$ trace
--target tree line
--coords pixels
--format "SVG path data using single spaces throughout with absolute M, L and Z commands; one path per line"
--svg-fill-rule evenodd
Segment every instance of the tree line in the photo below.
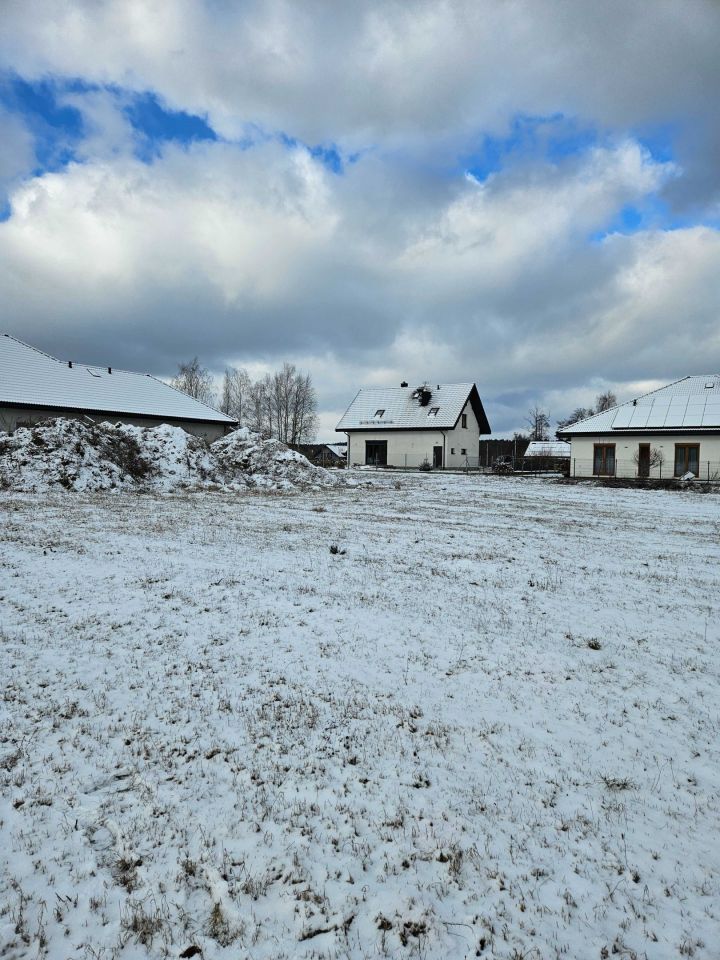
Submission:
M 317 430 L 317 398 L 310 374 L 298 370 L 294 364 L 285 362 L 279 370 L 268 374 L 254 382 L 244 368 L 227 367 L 218 390 L 215 378 L 195 357 L 190 361 L 179 364 L 177 376 L 172 380 L 172 385 L 195 399 L 214 407 L 237 421 L 239 425 L 290 444 L 314 441 Z
M 519 439 L 546 441 L 550 439 L 550 416 L 548 412 L 538 405 L 533 405 L 525 419 L 528 429 L 527 434 L 516 433 L 515 437 Z M 609 409 L 617 405 L 617 397 L 611 390 L 598 395 L 594 406 L 588 407 L 578 407 L 566 418 L 557 420 L 557 430 L 561 430 L 579 421 Z

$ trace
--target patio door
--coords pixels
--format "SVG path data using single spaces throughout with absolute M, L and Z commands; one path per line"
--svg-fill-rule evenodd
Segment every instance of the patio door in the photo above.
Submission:
M 366 443 L 366 457 L 365 461 L 366 465 L 383 466 L 387 466 L 387 441 L 368 441 Z
M 613 476 L 615 473 L 615 444 L 594 444 L 593 470 L 593 474 L 597 476 Z

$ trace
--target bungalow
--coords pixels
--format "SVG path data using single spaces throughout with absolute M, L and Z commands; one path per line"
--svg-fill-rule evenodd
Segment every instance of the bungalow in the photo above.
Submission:
M 650 478 L 694 476 L 709 479 L 717 478 L 720 473 L 720 374 L 687 377 L 573 424 L 559 431 L 557 437 L 571 441 L 571 475 L 580 477 L 607 476 Z
M 96 367 L 70 361 L 61 361 L 9 335 L 0 335 L 0 430 L 11 432 L 19 426 L 28 426 L 50 417 L 89 418 L 95 421 L 108 421 L 150 426 L 165 423 L 178 426 L 211 442 L 235 427 L 235 422 L 229 417 L 179 391 L 151 375 L 121 371 L 111 367 Z
M 399 388 L 369 388 L 360 390 L 337 425 L 336 430 L 348 434 L 348 464 L 405 467 L 432 466 L 436 468 L 464 466 L 468 461 L 473 465 L 477 464 L 480 434 L 490 434 L 490 427 L 476 385 L 472 383 L 430 385 L 426 383 L 414 388 L 403 382 Z

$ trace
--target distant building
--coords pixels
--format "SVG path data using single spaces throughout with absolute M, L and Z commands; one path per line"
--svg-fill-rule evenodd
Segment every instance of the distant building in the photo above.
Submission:
M 524 458 L 561 459 L 571 458 L 571 446 L 570 442 L 559 440 L 540 440 L 538 441 L 531 441 L 527 446 L 524 452 Z
M 71 361 L 61 361 L 8 335 L 0 335 L 0 430 L 11 432 L 20 426 L 28 426 L 51 417 L 89 418 L 95 421 L 107 421 L 149 426 L 165 423 L 180 427 L 211 442 L 236 426 L 233 419 L 190 397 L 151 375 L 118 370 L 112 367 L 97 367 Z
M 687 377 L 573 424 L 558 431 L 558 436 L 571 442 L 571 476 L 607 476 L 653 478 L 692 475 L 707 479 L 720 478 L 720 374 Z
M 405 467 L 461 467 L 469 463 L 474 466 L 478 463 L 480 434 L 490 434 L 490 427 L 476 385 L 471 383 L 451 384 L 423 384 L 414 388 L 403 382 L 399 388 L 370 388 L 360 390 L 337 425 L 336 430 L 348 434 L 348 464 Z
M 290 447 L 303 455 L 313 464 L 324 467 L 344 467 L 346 456 L 345 449 L 341 453 L 337 448 L 338 444 L 308 443 L 299 443 L 297 444 L 289 444 Z

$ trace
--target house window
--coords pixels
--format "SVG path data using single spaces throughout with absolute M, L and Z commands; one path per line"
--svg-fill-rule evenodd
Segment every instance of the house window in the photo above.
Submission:
M 385 409 L 377 409 L 374 415 L 374 418 L 381 418 L 383 417 L 385 413 Z
M 451 455 L 454 455 L 455 453 L 455 448 L 451 448 L 450 453 L 451 451 Z
M 698 476 L 699 468 L 699 454 L 700 444 L 675 444 L 675 464 L 674 475 L 679 478 L 689 471 Z
M 461 455 L 467 455 L 467 449 L 465 448 L 461 448 Z
M 387 466 L 387 441 L 368 441 L 366 443 L 366 454 L 365 461 L 366 465 L 383 466 Z
M 613 476 L 615 473 L 615 444 L 594 444 L 593 470 L 593 474 L 597 476 Z
M 467 428 L 467 415 L 463 413 L 461 416 L 461 427 L 463 428 Z

